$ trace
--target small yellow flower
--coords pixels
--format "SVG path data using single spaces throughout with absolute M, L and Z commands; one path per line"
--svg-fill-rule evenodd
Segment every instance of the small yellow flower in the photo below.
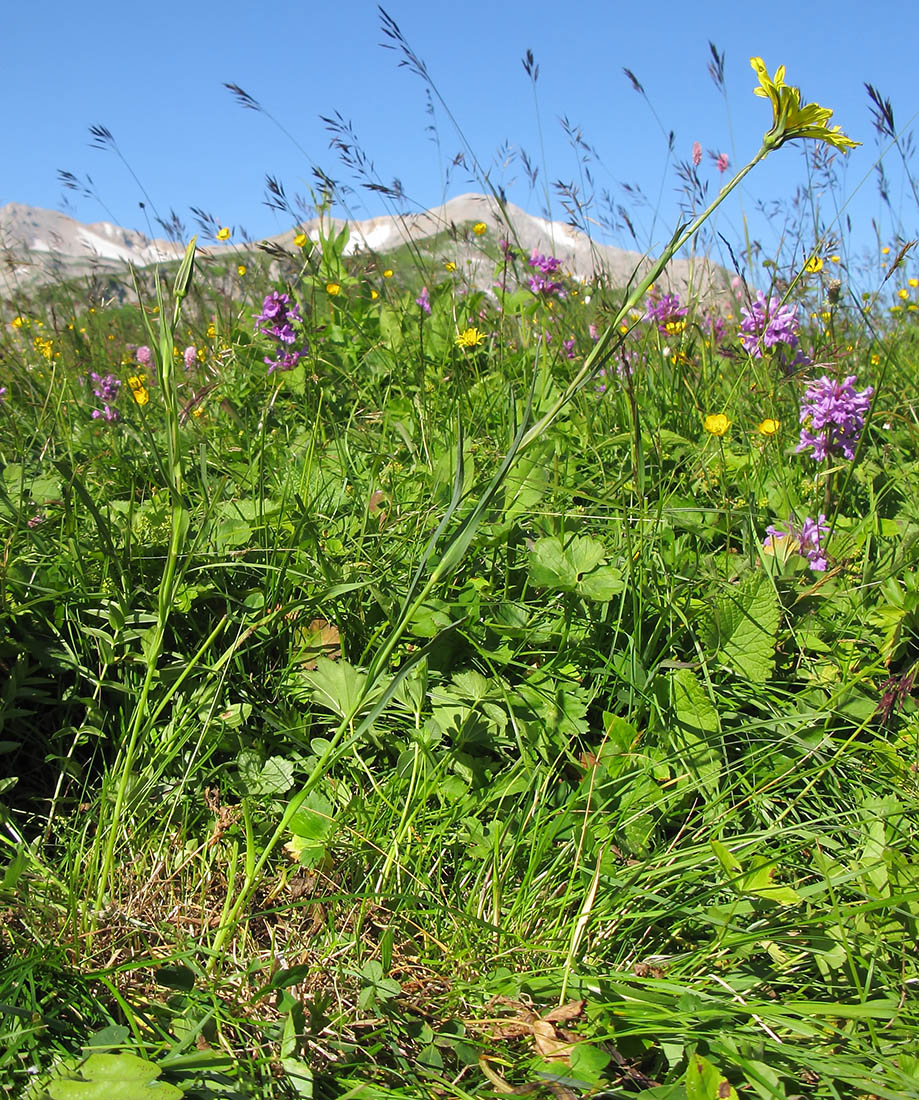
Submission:
M 830 261 L 834 264 L 839 264 L 841 261 L 840 255 L 834 254 L 830 256 Z
M 308 238 L 306 234 L 301 232 L 294 236 L 293 243 L 297 248 L 302 248 L 308 243 Z
M 775 435 L 779 431 L 780 425 L 780 421 L 773 418 L 765 418 L 758 426 L 759 433 L 767 437 Z
M 11 323 L 13 327 L 18 329 L 24 327 L 29 327 L 30 324 L 29 319 L 19 315 L 14 318 Z
M 341 287 L 338 283 L 330 282 L 326 284 L 326 292 L 331 296 L 336 296 L 341 292 Z
M 216 328 L 214 323 L 210 323 L 207 328 L 206 335 L 208 339 L 214 339 L 216 336 Z
M 484 235 L 487 231 L 487 225 L 483 222 L 479 221 L 474 224 L 472 228 L 473 233 L 478 236 Z
M 883 246 L 881 249 L 881 253 L 884 255 L 888 255 L 890 252 L 890 247 L 888 246 Z
M 384 278 L 388 279 L 392 278 L 394 273 L 393 270 L 388 268 L 389 269 L 384 270 L 382 274 Z
M 919 287 L 919 279 L 915 278 L 916 277 L 912 277 L 907 280 L 909 287 L 914 288 Z
M 681 334 L 685 331 L 686 324 L 685 320 L 680 319 L 666 322 L 665 327 L 666 333 L 673 336 Z
M 204 411 L 203 407 L 197 405 L 192 411 L 192 417 L 199 418 L 203 415 Z
M 127 384 L 132 391 L 143 389 L 145 385 L 145 379 L 143 375 L 132 375 L 127 378 Z
M 703 423 L 705 430 L 714 436 L 723 437 L 727 432 L 732 423 L 724 413 L 717 414 L 710 414 L 705 417 Z
M 143 406 L 147 404 L 149 400 L 149 394 L 146 388 L 142 387 L 138 389 L 132 390 L 132 395 L 135 401 L 139 406 Z
M 457 346 L 465 349 L 474 348 L 480 345 L 486 338 L 485 334 L 475 327 L 469 327 L 457 335 L 455 341 Z
M 444 265 L 446 271 L 450 273 L 455 272 L 457 268 L 456 262 L 452 261 L 446 261 Z
M 898 313 L 902 311 L 902 306 L 898 305 L 893 305 L 895 306 L 891 306 L 889 312 L 894 313 Z
M 802 105 L 800 89 L 785 84 L 785 67 L 781 65 L 771 79 L 761 57 L 752 57 L 751 65 L 757 75 L 759 86 L 753 90 L 756 95 L 770 100 L 773 110 L 773 126 L 764 136 L 763 143 L 767 149 L 778 148 L 787 141 L 802 138 L 812 138 L 845 152 L 859 144 L 846 136 L 837 125 L 830 129 L 827 124 L 834 111 L 814 103 Z
M 216 235 L 218 241 L 225 241 L 229 239 L 231 235 L 231 230 L 227 227 L 221 227 Z
M 817 256 L 813 256 L 805 263 L 805 271 L 809 273 L 819 273 L 823 268 L 824 264 L 822 259 Z
M 375 289 L 371 289 L 370 296 L 371 294 L 371 300 L 376 300 L 379 296 L 379 292 Z
M 905 288 L 901 288 L 898 292 L 898 297 L 902 300 L 907 300 L 909 296 L 909 291 Z
M 241 277 L 246 275 L 247 271 L 247 267 L 243 264 L 239 264 L 237 267 L 237 274 Z
M 871 356 L 871 364 L 875 366 L 879 365 L 881 361 L 881 356 L 877 353 L 873 353 Z

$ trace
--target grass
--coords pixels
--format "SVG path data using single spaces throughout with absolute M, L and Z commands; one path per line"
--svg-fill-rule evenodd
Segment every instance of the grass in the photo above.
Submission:
M 909 255 L 869 301 L 849 291 L 819 238 L 809 246 L 822 265 L 773 261 L 800 322 L 796 346 L 746 347 L 737 324 L 756 294 L 744 285 L 734 303 L 692 300 L 656 324 L 646 314 L 649 278 L 625 291 L 557 276 L 558 288 L 533 292 L 527 255 L 515 256 L 516 283 L 487 294 L 441 264 L 446 238 L 422 252 L 345 256 L 343 236 L 245 257 L 246 275 L 190 246 L 184 264 L 140 274 L 118 303 L 93 298 L 91 283 L 59 283 L 13 302 L 0 341 L 6 391 L 0 414 L 2 749 L 0 1081 L 9 1097 L 474 1097 L 539 1090 L 557 1097 L 916 1097 L 917 711 L 911 691 L 918 658 L 915 336 Z M 816 379 L 852 376 L 874 390 L 850 460 L 837 447 L 821 462 L 798 449 L 800 412 Z M 276 342 L 253 319 L 272 290 L 296 301 L 294 370 L 268 372 Z M 479 244 L 481 259 L 509 278 L 498 237 L 514 238 L 493 218 Z M 800 525 L 823 514 L 822 570 Z M 416 302 L 424 277 L 431 313 Z

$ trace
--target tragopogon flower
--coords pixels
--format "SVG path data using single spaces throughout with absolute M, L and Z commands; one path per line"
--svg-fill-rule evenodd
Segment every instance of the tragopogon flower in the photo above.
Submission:
M 821 141 L 844 152 L 861 144 L 847 137 L 838 125 L 830 129 L 827 124 L 833 113 L 832 109 L 825 108 L 815 103 L 801 105 L 801 91 L 796 87 L 785 84 L 785 67 L 780 65 L 772 79 L 761 57 L 752 57 L 751 64 L 759 79 L 759 87 L 754 88 L 754 94 L 770 100 L 773 110 L 773 125 L 763 138 L 764 147 L 768 149 L 778 148 L 787 141 L 802 138 L 810 138 Z

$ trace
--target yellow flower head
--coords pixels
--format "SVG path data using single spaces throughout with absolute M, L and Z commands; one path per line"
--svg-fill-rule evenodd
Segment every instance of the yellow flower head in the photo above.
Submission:
M 208 339 L 214 339 L 216 336 L 216 328 L 214 324 L 210 323 L 207 329 L 206 335 Z
M 907 300 L 909 296 L 909 291 L 905 288 L 900 288 L 898 291 L 898 295 L 901 300 Z
M 444 265 L 446 271 L 451 273 L 456 271 L 457 267 L 456 263 L 453 261 L 446 261 Z
M 809 273 L 819 273 L 823 268 L 824 264 L 822 259 L 817 256 L 813 256 L 805 263 L 804 270 Z
M 487 225 L 483 222 L 479 221 L 474 224 L 472 228 L 474 234 L 478 236 L 484 235 L 487 230 Z
M 727 432 L 732 423 L 724 413 L 717 414 L 710 414 L 705 417 L 703 423 L 705 430 L 714 436 L 723 437 Z
M 301 232 L 294 236 L 293 243 L 297 248 L 302 248 L 308 243 L 308 238 L 306 234 Z
M 879 365 L 881 361 L 881 356 L 877 353 L 873 353 L 871 356 L 871 364 L 875 366 Z
M 860 144 L 847 137 L 837 125 L 830 129 L 827 124 L 834 111 L 814 103 L 802 106 L 800 89 L 785 84 L 785 67 L 781 65 L 771 79 L 761 57 L 752 57 L 751 64 L 759 79 L 759 86 L 754 89 L 754 94 L 770 100 L 773 110 L 773 126 L 764 136 L 763 143 L 767 149 L 778 148 L 787 141 L 802 138 L 810 138 L 821 141 L 844 152 Z
M 394 273 L 392 269 L 385 269 L 382 274 L 384 278 L 388 279 L 392 278 Z
M 149 400 L 149 394 L 146 388 L 142 386 L 138 388 L 132 388 L 132 395 L 134 400 L 139 406 L 143 406 L 147 404 Z
M 759 433 L 767 437 L 775 435 L 779 431 L 780 425 L 780 421 L 773 418 L 766 418 L 759 424 L 757 429 Z
M 455 342 L 458 347 L 466 349 L 478 347 L 486 338 L 485 334 L 474 327 L 469 327 L 457 335 Z
M 227 227 L 221 227 L 216 236 L 218 240 L 225 241 L 229 239 L 231 235 L 231 230 Z
M 379 292 L 375 289 L 371 289 L 370 294 L 372 300 L 376 300 L 379 296 Z
M 841 260 L 839 255 L 834 254 L 830 256 L 830 261 L 835 264 L 839 264 Z
M 890 247 L 888 246 L 883 246 L 881 249 L 881 253 L 887 256 L 890 252 Z
M 339 294 L 341 290 L 341 286 L 339 284 L 332 282 L 326 283 L 326 292 L 331 296 L 335 296 Z
M 914 277 L 910 277 L 907 281 L 909 287 L 914 288 L 919 287 L 919 279 Z
M 247 271 L 246 265 L 242 264 L 237 265 L 237 274 L 241 277 L 246 275 Z

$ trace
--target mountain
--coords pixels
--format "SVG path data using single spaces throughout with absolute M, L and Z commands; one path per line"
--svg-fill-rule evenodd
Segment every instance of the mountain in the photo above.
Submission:
M 507 202 L 503 207 L 493 197 L 466 193 L 428 211 L 397 216 L 387 215 L 350 223 L 346 253 L 370 252 L 390 255 L 408 246 L 421 261 L 455 261 L 469 283 L 488 289 L 493 284 L 497 241 L 503 237 L 528 254 L 534 251 L 562 259 L 563 270 L 582 280 L 602 275 L 612 287 L 627 285 L 637 269 L 642 275 L 651 262 L 640 253 L 600 244 L 565 223 L 534 216 Z M 139 268 L 180 257 L 184 249 L 177 243 L 156 239 L 103 221 L 86 225 L 65 214 L 11 202 L 0 209 L 0 294 L 61 279 L 84 275 L 108 276 L 124 273 L 129 263 Z M 704 260 L 675 259 L 660 284 L 685 296 L 688 290 L 706 296 L 723 293 L 729 280 L 725 270 Z M 316 219 L 262 242 L 270 248 L 292 249 L 295 233 L 304 232 L 313 240 L 320 238 L 320 221 Z M 212 255 L 224 251 L 235 253 L 252 245 L 206 245 Z M 344 220 L 327 217 L 321 225 L 325 232 L 342 229 Z M 484 222 L 487 234 L 479 237 L 471 232 L 472 224 Z

